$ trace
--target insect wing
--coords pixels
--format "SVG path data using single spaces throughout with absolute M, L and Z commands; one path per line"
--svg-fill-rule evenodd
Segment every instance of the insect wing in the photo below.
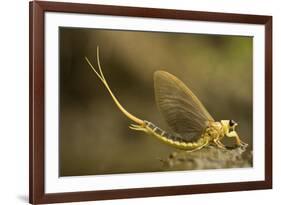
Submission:
M 154 80 L 155 96 L 157 105 L 161 113 L 169 126 L 173 132 L 188 141 L 194 140 L 200 136 L 210 121 L 215 121 L 199 100 L 185 84 L 177 78 L 171 74 L 167 72 L 163 71 L 156 71 L 154 74 Z

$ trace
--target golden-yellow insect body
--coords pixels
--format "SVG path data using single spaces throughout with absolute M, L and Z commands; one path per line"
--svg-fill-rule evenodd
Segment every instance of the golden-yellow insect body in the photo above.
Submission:
M 235 137 L 237 145 L 244 146 L 247 144 L 242 142 L 234 129 L 237 124 L 232 120 L 223 120 L 219 122 L 210 122 L 206 128 L 198 138 L 197 140 L 189 141 L 185 140 L 180 136 L 174 135 L 167 132 L 156 126 L 152 123 L 145 120 L 143 126 L 135 125 L 131 125 L 130 128 L 136 130 L 143 131 L 150 135 L 154 136 L 165 143 L 175 147 L 181 149 L 189 151 L 193 151 L 198 150 L 211 143 L 215 144 L 220 148 L 225 149 L 225 146 L 220 142 L 225 136 L 230 137 Z
M 97 76 L 105 86 L 118 108 L 122 113 L 136 124 L 132 124 L 128 127 L 133 130 L 142 131 L 154 137 L 167 144 L 182 150 L 191 151 L 198 150 L 210 144 L 213 144 L 222 149 L 226 149 L 225 145 L 220 141 L 225 137 L 235 138 L 237 146 L 246 146 L 246 143 L 242 142 L 235 129 L 238 124 L 232 120 L 227 120 L 215 121 L 200 101 L 186 85 L 175 76 L 165 71 L 156 71 L 154 74 L 154 78 L 155 100 L 160 112 L 166 121 L 172 132 L 170 133 L 161 129 L 149 121 L 140 119 L 127 111 L 120 103 L 111 90 L 103 74 L 100 63 L 99 56 L 99 50 L 97 46 L 97 60 L 99 71 L 97 71 L 86 57 L 85 58 L 87 62 Z

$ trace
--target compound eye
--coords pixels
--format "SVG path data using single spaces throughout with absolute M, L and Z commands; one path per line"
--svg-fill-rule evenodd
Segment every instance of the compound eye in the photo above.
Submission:
M 230 120 L 229 123 L 230 128 L 231 127 L 235 125 L 235 121 L 234 120 Z

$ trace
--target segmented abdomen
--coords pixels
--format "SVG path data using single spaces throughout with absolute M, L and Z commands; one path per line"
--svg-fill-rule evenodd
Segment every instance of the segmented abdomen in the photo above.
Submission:
M 147 121 L 144 121 L 147 133 L 152 135 L 164 142 L 177 148 L 185 150 L 195 150 L 199 149 L 208 144 L 209 140 L 202 136 L 196 141 L 194 142 L 188 141 L 179 136 L 176 136 L 165 131 L 158 127 L 152 123 Z
M 158 127 L 152 123 L 148 121 L 144 121 L 146 126 L 155 134 L 156 134 L 162 137 L 173 141 L 182 143 L 183 142 L 189 142 L 187 141 L 182 138 L 169 133 Z

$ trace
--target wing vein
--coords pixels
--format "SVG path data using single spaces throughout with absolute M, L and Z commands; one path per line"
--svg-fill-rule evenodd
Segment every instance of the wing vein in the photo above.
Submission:
M 200 101 L 184 83 L 170 73 L 163 71 L 156 71 L 154 74 L 154 79 L 155 97 L 158 108 L 161 113 L 166 121 L 171 130 L 176 134 L 180 136 L 185 140 L 190 140 L 188 141 L 196 140 L 202 133 L 208 124 L 209 121 L 215 121 Z

